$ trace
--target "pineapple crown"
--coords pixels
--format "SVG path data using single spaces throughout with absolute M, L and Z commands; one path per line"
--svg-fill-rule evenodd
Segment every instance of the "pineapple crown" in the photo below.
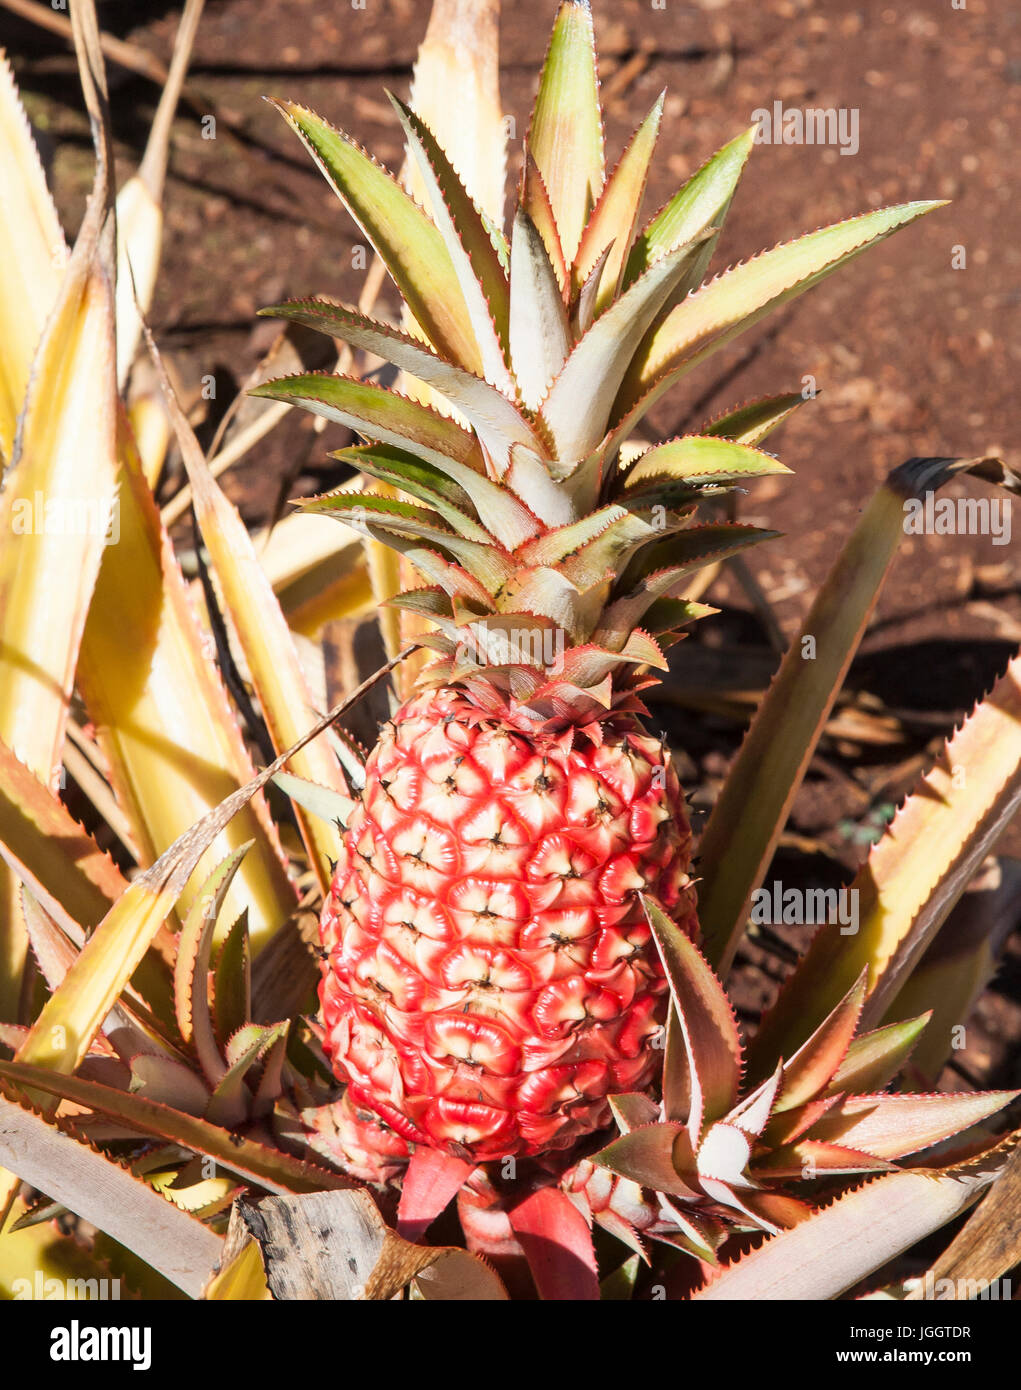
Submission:
M 385 486 L 380 492 L 337 491 L 307 502 L 404 554 L 427 584 L 391 600 L 431 625 L 422 641 L 439 654 L 419 683 L 460 684 L 480 707 L 530 720 L 584 723 L 620 709 L 640 709 L 638 668 L 667 667 L 663 652 L 692 620 L 714 610 L 683 599 L 694 569 L 774 533 L 725 521 L 696 522 L 697 505 L 755 477 L 790 471 L 756 446 L 803 400 L 799 393 L 769 398 L 727 413 L 701 432 L 650 446 L 631 439 L 646 412 L 679 377 L 775 306 L 801 292 L 844 261 L 937 204 L 913 203 L 854 218 L 774 249 L 701 284 L 756 132 L 748 129 L 712 157 L 642 228 L 641 203 L 664 109 L 661 95 L 607 176 L 590 6 L 565 0 L 558 11 L 532 114 L 510 237 L 475 202 L 430 129 L 406 104 L 391 96 L 429 213 L 352 140 L 303 106 L 276 101 L 380 256 L 405 300 L 408 333 L 324 298 L 292 301 L 262 311 L 315 329 L 388 361 L 425 388 L 422 400 L 344 375 L 308 373 L 264 383 L 253 393 L 301 406 L 347 426 L 369 442 L 334 455 Z

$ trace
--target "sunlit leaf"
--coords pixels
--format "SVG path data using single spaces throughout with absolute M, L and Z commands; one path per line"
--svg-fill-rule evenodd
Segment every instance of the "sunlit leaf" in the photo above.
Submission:
M 820 230 L 763 253 L 720 274 L 678 305 L 649 333 L 626 378 L 613 411 L 615 421 L 628 421 L 630 428 L 681 375 L 777 307 L 800 294 L 865 249 L 942 204 L 938 202 L 917 202 L 869 213 Z
M 901 1172 L 879 1177 L 836 1199 L 811 1219 L 777 1235 L 733 1263 L 693 1296 L 693 1301 L 746 1300 L 819 1300 L 835 1298 L 964 1210 L 996 1179 L 1008 1157 L 1003 1146 L 988 1156 L 956 1169 Z
M 41 1117 L 0 1097 L 0 1162 L 14 1169 L 23 1180 L 42 1190 L 137 1254 L 191 1296 L 197 1296 L 219 1257 L 222 1240 L 208 1228 L 103 1155 L 60 1132 Z
M 386 265 L 407 304 L 436 350 L 470 372 L 481 373 L 484 365 L 454 268 L 438 228 L 391 176 L 348 137 L 308 109 L 292 102 L 272 101 L 300 137 Z
M 723 147 L 698 170 L 651 220 L 637 239 L 629 257 L 624 275 L 624 285 L 630 284 L 661 256 L 708 227 L 721 228 L 725 219 L 735 190 L 754 143 L 755 128 L 751 128 Z M 686 288 L 698 284 L 710 259 L 717 239 L 715 235 L 703 247 Z
M 572 271 L 573 289 L 577 292 L 606 252 L 606 258 L 599 281 L 595 306 L 596 314 L 604 309 L 617 291 L 636 229 L 651 158 L 656 145 L 663 111 L 664 97 L 662 93 L 634 136 L 607 180 L 597 204 L 585 227 Z
M 509 393 L 514 386 L 506 362 L 509 320 L 509 299 L 506 273 L 480 212 L 426 123 L 391 93 L 409 147 L 429 195 L 434 222 L 438 226 L 455 269 L 481 356 L 484 377 Z
M 39 1068 L 12 1063 L 0 1063 L 0 1076 L 23 1089 L 42 1090 L 123 1121 L 130 1128 L 216 1159 L 218 1167 L 274 1192 L 315 1191 L 324 1188 L 350 1188 L 358 1185 L 336 1173 L 315 1167 L 278 1150 L 237 1135 L 224 1128 L 136 1094 L 129 1094 L 73 1076 L 62 1076 Z M 50 1124 L 47 1132 L 63 1138 Z M 61 1190 L 39 1184 L 50 1193 Z M 31 1174 L 25 1174 L 27 1181 L 35 1181 Z M 0 1154 L 4 1141 L 0 1134 Z
M 31 365 L 43 327 L 55 303 L 69 255 L 24 110 L 19 99 L 11 68 L 5 57 L 0 57 L 0 456 L 9 461 L 12 455 L 16 421 L 23 403 Z
M 109 764 L 114 789 L 131 818 L 146 864 L 151 864 L 205 814 L 253 776 L 252 763 L 209 650 L 199 630 L 192 601 L 130 440 L 123 431 L 120 438 L 119 543 L 107 548 L 85 630 L 78 668 L 78 683 Z M 255 842 L 227 901 L 227 916 L 234 917 L 247 905 L 255 954 L 293 910 L 296 899 L 264 801 L 260 797 L 231 822 L 183 894 L 182 907 L 187 912 L 202 880 L 227 853 L 250 840 Z
M 526 141 L 546 185 L 567 262 L 574 259 L 585 224 L 602 191 L 604 176 L 603 131 L 599 102 L 592 14 L 587 0 L 562 0 L 549 45 Z

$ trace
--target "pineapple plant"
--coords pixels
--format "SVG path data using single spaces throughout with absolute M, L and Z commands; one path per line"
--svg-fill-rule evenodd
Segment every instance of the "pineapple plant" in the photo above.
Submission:
M 406 302 L 408 333 L 322 298 L 292 301 L 265 311 L 375 353 L 429 388 L 429 403 L 342 376 L 307 374 L 266 382 L 254 394 L 293 403 L 349 426 L 367 441 L 338 455 L 385 490 L 339 490 L 308 503 L 405 555 L 419 581 L 391 601 L 428 625 L 418 639 L 434 655 L 368 755 L 358 800 L 345 817 L 339 858 L 322 915 L 324 1045 L 351 1094 L 406 1139 L 475 1162 L 562 1149 L 610 1122 L 609 1096 L 646 1089 L 660 1064 L 669 991 L 639 895 L 649 895 L 692 940 L 698 936 L 688 817 L 669 751 L 643 728 L 642 694 L 687 626 L 710 610 L 684 598 L 695 570 L 769 534 L 705 515 L 704 507 L 754 479 L 789 471 L 757 445 L 799 402 L 791 395 L 747 406 L 693 434 L 650 445 L 632 438 L 647 409 L 675 378 L 732 331 L 850 255 L 934 206 L 923 202 L 862 217 L 819 234 L 818 268 L 803 277 L 770 252 L 731 273 L 730 301 L 714 304 L 727 279 L 699 289 L 753 131 L 735 138 L 642 228 L 640 203 L 663 112 L 658 101 L 607 178 L 589 5 L 565 0 L 557 15 L 528 135 L 509 239 L 478 207 L 424 120 L 391 97 L 430 204 L 423 210 L 349 139 L 303 106 L 278 104 L 383 258 Z
M 494 22 L 496 5 L 436 5 L 410 105 L 393 101 L 417 175 L 418 201 L 350 139 L 302 106 L 278 102 L 370 241 L 404 299 L 404 327 L 321 299 L 294 301 L 267 311 L 343 341 L 337 372 L 292 374 L 259 387 L 269 423 L 295 404 L 346 425 L 365 441 L 337 454 L 359 476 L 280 526 L 350 578 L 319 607 L 338 616 L 372 612 L 369 576 L 401 620 L 384 668 L 327 714 L 294 642 L 309 610 L 280 593 L 163 378 L 164 403 L 190 479 L 163 519 L 193 504 L 210 574 L 205 617 L 226 619 L 215 664 L 153 495 L 161 458 L 139 459 L 118 390 L 142 327 L 117 275 L 102 54 L 92 0 L 77 0 L 71 19 L 97 147 L 96 189 L 65 275 L 56 217 L 8 69 L 0 65 L 0 117 L 9 136 L 10 254 L 0 259 L 0 444 L 10 485 L 119 487 L 124 544 L 109 549 L 0 534 L 0 1048 L 0 1216 L 0 1294 L 30 1255 L 51 1270 L 127 1268 L 141 1293 L 209 1298 L 644 1297 L 653 1281 L 683 1298 L 840 1297 L 992 1189 L 1009 1191 L 1013 1135 L 1000 1139 L 989 1121 L 1016 1092 L 924 1093 L 948 1049 L 946 1019 L 964 1017 L 993 964 L 969 936 L 955 980 L 917 962 L 1021 797 L 1021 674 L 1017 660 L 952 739 L 857 873 L 861 928 L 850 940 L 823 924 L 750 1042 L 741 1036 L 724 982 L 748 913 L 903 529 L 903 501 L 966 471 L 1018 490 L 999 460 L 911 460 L 877 490 L 805 620 L 818 656 L 807 664 L 790 645 L 694 853 L 682 787 L 642 703 L 669 650 L 708 609 L 694 599 L 698 570 L 772 534 L 734 522 L 733 492 L 786 467 L 759 446 L 803 399 L 795 392 L 739 406 L 690 434 L 655 444 L 641 434 L 644 415 L 667 389 L 748 326 L 935 204 L 915 203 L 836 223 L 704 280 L 754 135 L 738 135 L 644 223 L 641 201 L 664 110 L 658 101 L 607 174 L 590 11 L 580 0 L 559 4 L 528 134 L 508 237 L 491 198 L 504 143 L 494 132 L 485 199 L 464 150 L 432 126 L 465 26 Z M 332 727 L 371 682 L 410 674 L 368 753 Z M 113 862 L 52 787 L 66 759 L 105 845 L 115 825 L 123 851 Z M 123 216 L 121 251 L 156 264 L 150 224 Z M 260 716 L 277 757 L 254 777 L 245 741 Z M 230 705 L 219 667 L 252 685 L 245 731 Z M 358 351 L 390 361 L 403 375 L 393 391 L 356 367 Z M 181 82 L 202 0 L 189 0 L 173 71 Z M 90 1250 L 52 1225 L 68 1211 L 100 1232 Z M 319 918 L 319 1019 L 313 1017 L 316 968 L 303 911 Z M 337 517 L 350 531 L 323 546 L 313 518 Z M 1000 1240 L 981 1270 L 1003 1273 L 1017 1251 Z M 399 554 L 406 583 L 390 588 L 382 546 Z M 31 1209 L 16 1195 L 20 1179 L 48 1194 Z M 56 619 L 45 633 L 29 619 L 45 598 Z M 276 836 L 284 792 L 296 819 Z M 101 562 L 95 587 L 69 582 Z

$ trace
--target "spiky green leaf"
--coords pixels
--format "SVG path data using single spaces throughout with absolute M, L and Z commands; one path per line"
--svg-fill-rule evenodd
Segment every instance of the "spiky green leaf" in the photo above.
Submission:
M 557 15 L 526 140 L 547 188 L 567 262 L 574 258 L 586 222 L 601 193 L 604 180 L 603 132 L 599 101 L 592 13 L 588 0 L 563 0 Z
M 272 101 L 298 135 L 382 259 L 414 316 L 437 350 L 471 373 L 483 371 L 482 356 L 454 267 L 439 229 L 398 183 L 351 139 L 310 110 L 293 102 Z

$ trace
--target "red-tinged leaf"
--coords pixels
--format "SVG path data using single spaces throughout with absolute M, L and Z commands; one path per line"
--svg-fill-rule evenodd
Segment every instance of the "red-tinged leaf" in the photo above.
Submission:
M 598 1271 L 590 1232 L 584 1217 L 565 1194 L 555 1188 L 544 1188 L 534 1193 L 510 1212 L 511 1225 L 524 1251 L 540 1298 L 546 1301 L 599 1300 Z
M 853 1041 L 825 1092 L 828 1097 L 843 1094 L 862 1094 L 881 1090 L 900 1072 L 931 1017 L 931 1012 L 866 1033 Z
M 564 557 L 562 572 L 583 593 L 601 583 L 607 574 L 622 567 L 628 556 L 656 539 L 656 517 L 650 516 L 648 522 L 635 511 L 614 520 L 598 535 L 571 554 Z M 665 534 L 671 534 L 685 525 L 685 518 L 668 515 Z
M 572 350 L 541 406 L 540 416 L 553 438 L 562 473 L 572 471 L 575 465 L 597 448 L 607 429 L 616 392 L 644 335 L 702 245 L 702 238 L 697 238 L 662 257 L 598 318 Z
M 231 1064 L 216 1086 L 205 1113 L 209 1121 L 228 1129 L 241 1125 L 249 1116 L 252 1109 L 252 1092 L 246 1082 L 246 1077 L 253 1066 L 268 1055 L 274 1046 L 285 1037 L 289 1024 L 285 1022 L 271 1026 L 251 1025 L 241 1031 L 243 1036 L 251 1035 L 247 1045 L 228 1054 Z
M 461 465 L 452 462 L 442 470 L 400 449 L 377 445 L 353 447 L 332 452 L 331 457 L 408 494 L 437 512 L 445 522 L 466 539 L 486 542 L 488 537 L 483 527 L 473 518 L 470 491 L 451 483 Z M 485 484 L 513 506 L 514 501 L 494 483 L 470 470 L 464 469 L 473 486 Z M 532 534 L 537 528 L 536 523 L 532 521 Z
M 233 1033 L 249 1020 L 251 1013 L 251 958 L 247 922 L 247 912 L 243 912 L 230 928 L 221 948 L 215 965 L 213 992 L 213 1015 L 217 1042 L 222 1047 Z
M 735 1106 L 727 1116 L 728 1123 L 735 1125 L 750 1136 L 759 1136 L 769 1122 L 784 1075 L 783 1063 L 779 1062 L 772 1076 Z
M 609 178 L 585 228 L 572 271 L 573 288 L 576 294 L 605 254 L 606 257 L 596 297 L 595 312 L 600 313 L 616 294 L 635 234 L 651 158 L 657 142 L 663 110 L 665 94 L 661 94 L 650 112 L 635 133 Z
M 0 1045 L 16 1051 L 30 1031 L 27 1025 L 17 1025 L 4 1022 L 0 1022 Z
M 530 511 L 547 526 L 556 527 L 569 523 L 578 513 L 564 485 L 554 482 L 546 466 L 538 456 L 520 445 L 513 445 L 511 449 L 511 465 L 503 480 L 527 505 Z
M 612 524 L 628 521 L 628 515 L 623 507 L 615 505 L 600 508 L 589 515 L 549 531 L 529 542 L 521 548 L 516 558 L 522 567 L 558 567 L 573 554 L 607 531 Z
M 653 1099 L 643 1093 L 629 1093 L 610 1096 L 609 1103 L 615 1119 L 623 1135 L 631 1130 L 654 1123 L 658 1116 L 659 1108 Z
M 495 546 L 465 539 L 446 527 L 437 513 L 387 497 L 373 494 L 338 492 L 311 499 L 302 504 L 302 510 L 311 513 L 326 513 L 357 530 L 376 537 L 389 547 L 405 554 L 428 579 L 434 577 L 423 561 L 424 543 L 442 550 L 469 568 L 492 593 L 496 593 L 513 574 L 514 565 L 509 553 Z
M 773 1300 L 821 1300 L 835 1298 L 967 1208 L 995 1180 L 1007 1161 L 1011 1145 L 1004 1144 L 975 1160 L 952 1169 L 900 1172 L 879 1176 L 845 1194 L 796 1227 L 771 1238 L 724 1269 L 692 1297 L 692 1301 Z
M 712 1267 L 717 1265 L 717 1251 L 729 1233 L 729 1229 L 718 1221 L 677 1205 L 663 1197 L 661 1202 L 672 1221 L 676 1223 L 676 1230 L 667 1229 L 665 1223 L 656 1227 L 649 1233 L 658 1241 L 673 1245 Z
M 242 846 L 227 857 L 207 880 L 188 914 L 180 936 L 174 979 L 176 1017 L 182 1039 L 187 1043 L 193 1043 L 204 1073 L 213 1087 L 220 1082 L 226 1070 L 215 1039 L 210 1004 L 208 979 L 212 941 L 223 902 L 248 847 Z
M 185 1064 L 166 1057 L 143 1054 L 132 1059 L 130 1088 L 131 1092 L 194 1116 L 202 1116 L 209 1100 L 209 1092 L 199 1076 Z
M 456 1195 L 473 1170 L 473 1164 L 429 1148 L 421 1147 L 415 1150 L 404 1176 L 398 1210 L 397 1231 L 402 1237 L 412 1242 L 418 1242 L 432 1223 Z
M 538 229 L 561 290 L 565 292 L 568 282 L 568 269 L 550 201 L 549 194 L 537 165 L 526 145 L 520 200 L 521 209 Z
M 724 1180 L 703 1174 L 701 1181 L 701 1185 L 706 1195 L 714 1202 L 723 1207 L 727 1207 L 743 1216 L 752 1227 L 762 1229 L 772 1234 L 777 1233 L 780 1227 L 767 1216 L 760 1214 L 749 1204 L 756 1194 L 756 1190 L 747 1184 L 741 1184 L 736 1192 L 734 1185 Z
M 784 1063 L 782 1089 L 775 1107 L 776 1114 L 805 1104 L 820 1094 L 831 1081 L 837 1069 L 845 1058 L 858 1024 L 865 995 L 866 974 L 863 970 L 849 992 L 789 1061 Z
M 165 1037 L 165 1026 L 149 1013 L 133 988 L 129 985 L 112 1005 L 102 1024 L 105 1034 L 95 1034 L 90 1051 L 114 1052 L 125 1060 L 140 1052 L 179 1061 L 181 1056 Z M 21 897 L 22 910 L 30 943 L 40 970 L 52 995 L 60 989 L 68 973 L 73 967 L 85 942 L 85 936 L 78 924 L 67 920 L 61 928 L 23 886 Z
M 768 1145 L 775 1146 L 792 1142 L 806 1133 L 844 1097 L 841 1093 L 833 1096 L 825 1096 L 812 1101 L 803 1106 L 771 1118 L 763 1136 Z
M 613 249 L 612 244 L 607 246 L 579 290 L 570 317 L 572 334 L 575 339 L 582 337 L 591 327 L 596 317 L 597 297 L 606 264 Z
M 750 128 L 724 146 L 697 171 L 652 219 L 637 239 L 626 266 L 623 283 L 628 286 L 655 261 L 667 252 L 710 225 L 717 229 L 723 226 L 735 189 L 753 145 L 754 129 Z M 706 248 L 692 283 L 697 284 L 707 266 L 717 239 L 715 235 Z
M 22 1089 L 39 1090 L 119 1120 L 138 1133 L 150 1135 L 215 1159 L 221 1168 L 273 1192 L 302 1192 L 328 1188 L 350 1188 L 358 1185 L 338 1174 L 313 1166 L 291 1156 L 160 1103 L 73 1076 L 67 1076 L 24 1064 L 0 1062 L 0 1078 Z
M 126 887 L 126 880 L 110 858 L 68 812 L 55 793 L 46 786 L 0 740 L 0 837 L 5 859 L 12 855 L 22 867 L 17 871 L 23 882 L 29 877 L 32 893 L 52 912 L 51 900 L 56 900 L 73 919 L 86 927 L 95 926 Z M 0 86 L 5 71 L 0 63 Z
M 766 1191 L 760 1192 L 753 1191 L 744 1193 L 744 1201 L 761 1223 L 783 1230 L 791 1229 L 814 1216 L 815 1208 L 809 1203 L 783 1193 Z
M 753 1184 L 747 1172 L 751 1158 L 753 1137 L 736 1125 L 724 1122 L 718 1122 L 708 1127 L 696 1156 L 698 1174 L 703 1181 L 708 1177 L 722 1181 L 731 1187 L 749 1187 Z
M 849 890 L 858 906 L 857 930 L 852 936 L 831 925 L 820 929 L 760 1026 L 750 1051 L 753 1070 L 796 1046 L 849 987 L 863 967 L 869 967 L 869 993 L 861 1016 L 865 1027 L 880 1023 L 897 992 L 1021 802 L 1021 658 L 1015 657 L 992 690 L 958 730 L 871 851 Z M 790 742 L 791 709 L 802 713 L 819 676 L 807 670 L 829 659 L 826 628 L 858 626 L 866 618 L 875 594 L 856 620 L 846 613 L 850 598 L 879 550 L 890 553 L 904 534 L 904 500 L 936 487 L 962 470 L 986 474 L 985 461 L 915 460 L 895 471 L 868 511 L 838 566 L 843 584 L 828 581 L 803 630 L 818 635 L 815 661 L 785 660 L 738 755 L 762 752 L 754 774 L 749 760 L 740 779 L 740 789 L 753 801 L 772 798 L 772 778 L 782 773 L 787 787 L 798 785 L 805 765 L 798 751 L 796 773 L 788 756 L 775 756 L 767 742 L 780 722 Z M 700 918 L 705 931 L 707 898 L 718 931 L 718 948 L 729 937 L 728 957 L 739 939 L 734 909 L 745 895 L 746 870 L 717 874 L 723 844 L 742 828 L 767 849 L 773 837 L 762 837 L 741 803 L 730 797 L 731 827 L 721 812 L 726 795 L 719 801 L 701 842 L 701 868 L 715 882 L 700 898 Z M 877 503 L 882 504 L 882 538 L 869 528 L 867 517 L 878 523 Z M 841 665 L 850 657 L 845 635 Z M 727 787 L 734 787 L 735 763 Z
M 509 332 L 511 358 L 521 400 L 531 411 L 538 407 L 552 382 L 561 370 L 571 350 L 571 330 L 557 278 L 539 230 L 523 208 L 519 207 L 514 218 L 510 257 L 511 281 Z
M 58 927 L 51 916 L 23 885 L 20 894 L 20 905 L 29 942 L 36 964 L 48 989 L 51 993 L 59 987 L 71 966 L 78 951 L 71 941 Z
M 628 568 L 621 582 L 622 596 L 607 607 L 592 639 L 607 645 L 623 642 L 655 602 L 664 597 L 669 598 L 682 594 L 695 570 L 735 553 L 744 547 L 778 535 L 755 527 L 735 524 L 706 524 L 672 536 L 665 552 L 657 545 L 648 546 Z M 704 616 L 707 610 L 696 606 L 693 617 Z
M 591 1161 L 627 1179 L 652 1190 L 691 1200 L 699 1196 L 693 1185 L 695 1180 L 694 1167 L 685 1127 L 677 1121 L 659 1124 L 649 1124 L 630 1130 L 593 1156 Z M 681 1163 L 677 1163 L 679 1137 Z
M 639 487 L 667 481 L 702 483 L 738 482 L 761 476 L 791 473 L 784 465 L 767 453 L 732 440 L 708 436 L 691 435 L 679 437 L 654 446 L 641 455 L 623 477 L 622 489 L 627 493 Z
M 255 1049 L 262 1045 L 267 1039 L 267 1025 L 252 1022 L 248 1022 L 227 1040 L 224 1052 L 228 1065 L 232 1067 L 241 1062 Z
M 631 427 L 682 374 L 743 332 L 770 311 L 796 297 L 849 260 L 942 203 L 916 202 L 868 213 L 816 231 L 790 243 L 780 245 L 721 273 L 681 301 L 650 330 L 622 385 L 614 411 L 614 421 L 629 420 Z
M 306 108 L 287 102 L 273 102 L 300 137 L 382 259 L 413 315 L 437 350 L 470 371 L 481 371 L 482 359 L 454 268 L 440 232 L 427 215 L 387 172 L 378 165 L 353 141 Z
M 892 1170 L 896 1165 L 887 1160 L 854 1148 L 811 1139 L 805 1139 L 783 1147 L 755 1162 L 753 1166 L 754 1175 L 772 1179 L 794 1178 L 807 1181 L 821 1174 L 849 1174 Z
M 650 1261 L 644 1243 L 631 1223 L 610 1208 L 596 1214 L 594 1220 L 602 1229 L 634 1251 L 636 1256 L 649 1265 Z
M 509 464 L 509 445 L 518 441 L 541 455 L 546 451 L 533 427 L 513 402 L 481 377 L 438 355 L 429 346 L 391 326 L 323 299 L 289 301 L 260 311 L 265 316 L 284 318 L 346 341 L 355 347 L 381 356 L 438 392 L 468 418 L 491 453 L 501 474 Z M 252 394 L 267 394 L 261 387 Z
M 988 1118 L 1017 1098 L 1019 1090 L 925 1095 L 907 1094 L 887 1094 L 849 1097 L 838 1103 L 828 1115 L 813 1127 L 813 1138 L 863 1150 L 879 1157 L 895 1159 L 924 1150 Z
M 641 894 L 641 900 L 664 965 L 687 1056 L 690 1092 L 690 1110 L 687 1121 L 692 1146 L 696 1151 L 706 1126 L 730 1112 L 737 1100 L 742 1068 L 740 1038 L 729 999 L 699 950 L 652 899 Z M 663 1097 L 669 1118 L 673 1118 L 668 1098 Z
M 390 388 L 327 372 L 308 372 L 266 381 L 249 391 L 251 395 L 292 403 L 319 415 L 342 424 L 364 436 L 395 447 L 409 448 L 417 455 L 436 464 L 452 458 L 482 474 L 484 466 L 477 439 L 460 425 L 427 405 L 411 399 Z
M 259 1119 L 270 1114 L 277 1100 L 281 1097 L 284 1087 L 288 1042 L 292 1021 L 286 1020 L 279 1025 L 275 1037 L 263 1053 L 261 1070 L 254 1098 L 249 1107 L 252 1118 Z
M 996 1282 L 1017 1265 L 1021 1254 L 1021 1230 L 1017 1219 L 1021 1204 L 1021 1151 L 1015 1149 L 996 1185 L 995 1198 L 982 1201 L 924 1277 L 909 1281 L 912 1285 L 906 1296 L 911 1301 L 941 1296 L 949 1286 L 938 1281 L 946 1279 L 957 1298 L 963 1297 L 960 1280 L 965 1280 L 966 1298 L 1008 1296 L 1010 1288 L 1009 1281 L 999 1286 L 1003 1293 L 998 1295 Z
M 567 261 L 573 261 L 586 223 L 602 191 L 604 179 L 603 129 L 599 102 L 593 22 L 589 0 L 562 0 L 548 48 L 526 140 L 546 184 Z
M 798 392 L 752 401 L 725 413 L 704 426 L 701 433 L 708 436 L 725 438 L 753 447 L 759 445 L 764 438 L 788 418 L 807 399 L 802 393 Z
M 432 468 L 400 451 L 385 451 L 354 448 L 333 454 L 436 507 L 447 522 L 467 538 L 486 542 L 491 536 L 511 551 L 541 530 L 537 519 L 509 488 L 506 474 L 502 483 L 497 483 L 461 461 L 441 458 Z M 479 525 L 470 513 L 473 506 L 484 526 Z
M 986 858 L 887 1008 L 883 1021 L 897 1021 L 928 1009 L 929 1023 L 911 1055 L 912 1076 L 922 1090 L 934 1086 L 958 1039 L 957 1025 L 970 1017 L 977 1002 L 997 972 L 1008 940 L 1021 919 L 1021 860 L 1003 854 Z M 883 1089 L 881 1083 L 847 1088 L 857 1092 Z
M 408 148 L 416 162 L 430 200 L 433 219 L 442 236 L 455 271 L 481 355 L 484 377 L 502 390 L 514 391 L 505 356 L 508 347 L 509 303 L 507 277 L 482 215 L 427 124 L 393 94 L 388 93 L 405 133 Z
M 905 533 L 905 502 L 937 488 L 961 471 L 988 471 L 986 460 L 913 459 L 891 472 L 885 484 L 877 490 L 816 597 L 798 638 L 791 644 L 759 708 L 700 841 L 699 915 L 708 957 L 724 976 L 745 930 L 753 894 L 762 882 L 796 795 L 877 599 L 885 574 Z M 835 924 L 822 928 L 783 992 L 778 1005 L 764 1021 L 750 1049 L 751 1073 L 759 1077 L 772 1070 L 778 1056 L 789 1056 L 849 990 L 865 964 L 870 965 L 870 988 L 875 984 L 877 939 L 902 916 L 886 905 L 868 921 L 867 875 L 863 870 L 850 893 L 859 910 L 856 933 Z M 936 915 L 945 909 L 932 849 L 938 843 L 951 855 L 957 846 L 948 823 L 945 840 L 931 825 L 911 839 L 922 863 L 905 879 L 903 890 Z M 1006 716 L 999 731 L 1021 758 L 1021 738 Z M 968 800 L 975 814 L 989 813 L 987 800 L 969 781 Z M 1008 682 L 1001 687 L 1007 705 L 1017 702 Z M 927 797 L 927 819 L 944 798 Z M 1011 773 L 1004 768 L 999 780 L 1009 793 Z M 805 638 L 811 638 L 813 660 L 804 660 Z M 948 809 L 940 819 L 956 822 L 957 813 Z M 998 722 L 994 712 L 985 723 Z

